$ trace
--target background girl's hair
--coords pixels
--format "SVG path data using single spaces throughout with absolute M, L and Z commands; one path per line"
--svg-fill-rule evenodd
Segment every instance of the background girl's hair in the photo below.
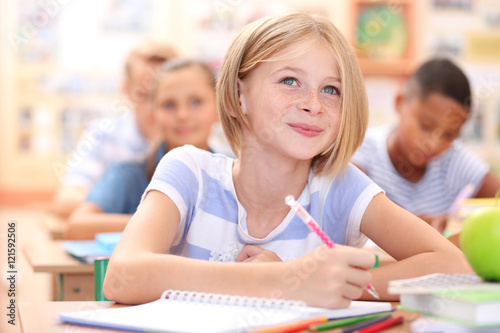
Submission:
M 314 157 L 314 172 L 336 175 L 339 171 L 344 171 L 352 155 L 362 142 L 366 130 L 368 119 L 368 104 L 362 74 L 354 53 L 349 44 L 338 29 L 325 17 L 321 15 L 298 12 L 267 17 L 254 22 L 246 26 L 229 47 L 222 64 L 217 84 L 217 107 L 224 132 L 235 155 L 239 157 L 244 145 L 242 130 L 243 126 L 249 128 L 248 120 L 240 108 L 238 90 L 238 79 L 244 79 L 262 63 L 269 60 L 276 53 L 293 44 L 302 43 L 306 46 L 303 53 L 319 45 L 330 48 L 333 59 L 337 61 L 341 83 L 342 111 L 340 128 L 334 144 L 326 151 Z
M 206 75 L 208 83 L 215 89 L 216 80 L 214 74 L 207 64 L 199 60 L 182 58 L 176 58 L 165 62 L 161 65 L 156 73 L 154 80 L 149 93 L 150 97 L 153 101 L 156 96 L 159 84 L 163 76 L 171 72 L 191 67 L 199 67 Z
M 469 82 L 463 71 L 450 60 L 443 58 L 435 58 L 423 63 L 410 77 L 405 87 L 405 96 L 410 97 L 417 96 L 421 99 L 425 99 L 432 93 L 438 93 L 454 100 L 461 105 L 469 112 L 472 102 L 472 96 Z
M 215 77 L 211 69 L 203 62 L 198 60 L 178 58 L 164 62 L 156 73 L 155 79 L 151 87 L 150 93 L 150 97 L 153 103 L 157 93 L 159 84 L 162 78 L 169 73 L 175 72 L 175 71 L 192 67 L 196 67 L 202 70 L 202 71 L 206 76 L 208 84 L 215 90 Z M 153 146 L 155 147 L 147 158 L 146 163 L 146 172 L 148 180 L 151 180 L 156 166 L 156 159 L 158 151 L 163 143 L 162 139 Z

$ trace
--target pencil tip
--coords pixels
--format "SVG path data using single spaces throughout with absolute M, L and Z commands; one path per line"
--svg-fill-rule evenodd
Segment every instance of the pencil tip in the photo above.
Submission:
M 378 294 L 374 288 L 372 287 L 374 286 L 369 286 L 371 287 L 366 290 L 375 298 L 377 299 L 381 299 L 380 298 Z

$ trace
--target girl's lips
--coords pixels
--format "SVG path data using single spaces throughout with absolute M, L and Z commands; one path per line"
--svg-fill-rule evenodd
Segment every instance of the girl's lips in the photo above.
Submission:
M 295 131 L 302 135 L 306 136 L 307 137 L 314 137 L 320 135 L 323 130 L 319 127 L 303 123 L 289 123 L 288 125 Z
M 176 129 L 177 136 L 178 135 L 187 135 L 191 134 L 194 130 L 191 128 L 180 128 Z

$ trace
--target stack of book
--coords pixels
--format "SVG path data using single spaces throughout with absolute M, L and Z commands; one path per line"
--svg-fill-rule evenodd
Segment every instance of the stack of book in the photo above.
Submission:
M 500 283 L 484 282 L 475 274 L 432 274 L 417 278 L 389 282 L 389 293 L 401 294 L 401 308 L 405 310 L 423 314 L 427 316 L 412 323 L 413 332 L 500 332 Z

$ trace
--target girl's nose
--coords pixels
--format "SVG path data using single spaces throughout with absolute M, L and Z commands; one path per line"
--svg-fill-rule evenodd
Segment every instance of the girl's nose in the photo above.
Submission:
M 189 110 L 188 107 L 184 106 L 180 106 L 177 111 L 177 118 L 180 119 L 185 119 L 187 118 L 189 114 Z
M 312 115 L 319 114 L 317 113 L 321 112 L 322 107 L 319 97 L 320 99 L 319 93 L 317 90 L 313 89 L 307 89 L 307 90 L 304 94 L 303 98 L 299 107 L 302 110 L 308 112 Z

